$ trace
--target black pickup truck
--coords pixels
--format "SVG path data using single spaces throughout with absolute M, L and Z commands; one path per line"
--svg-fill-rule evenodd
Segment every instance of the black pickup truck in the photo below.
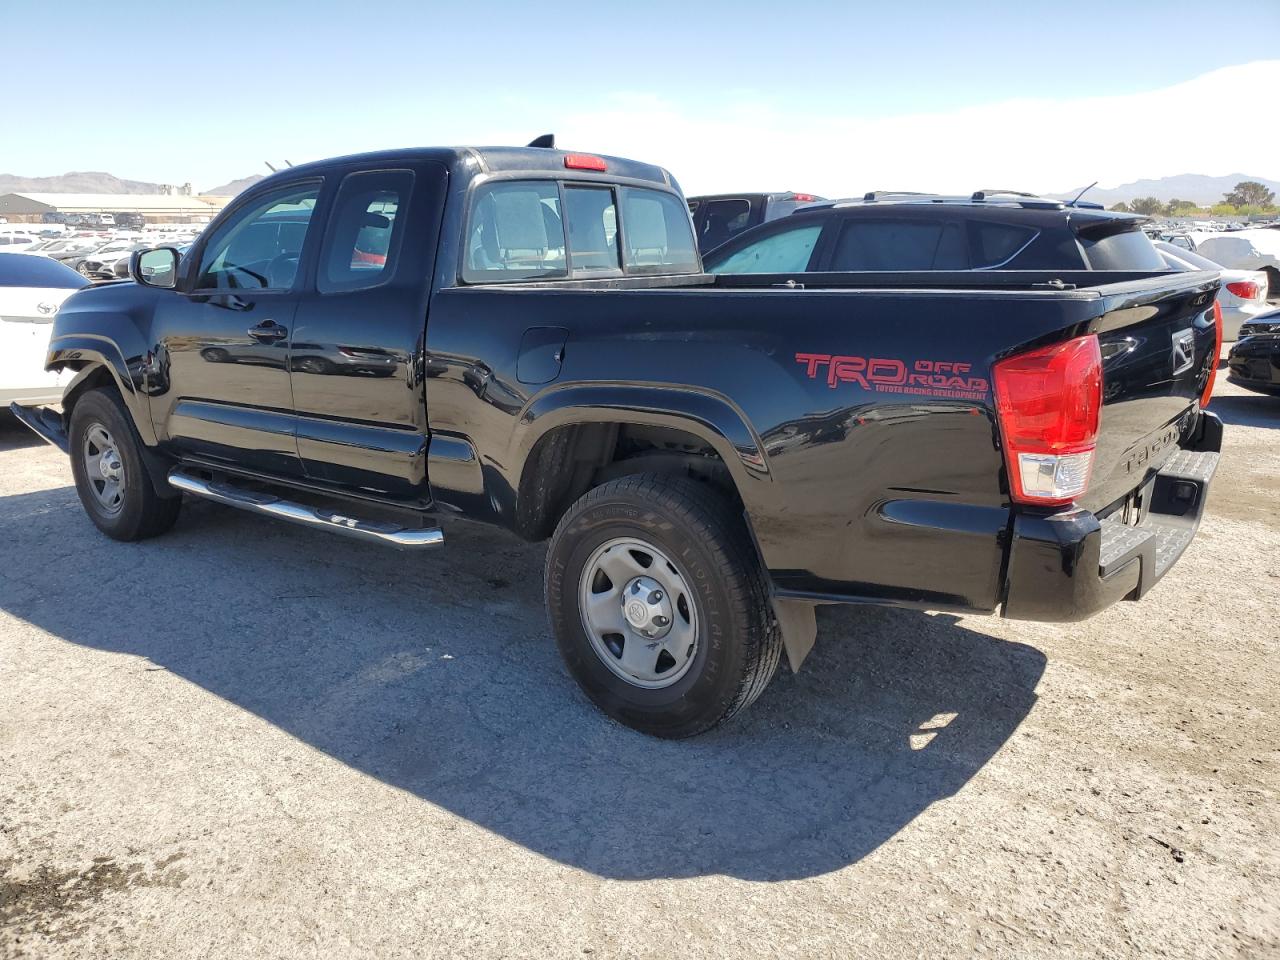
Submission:
M 550 538 L 544 581 L 551 625 L 569 670 L 603 711 L 656 736 L 691 736 L 736 713 L 762 693 L 784 652 L 797 669 L 814 642 L 816 604 L 877 603 L 1060 622 L 1085 618 L 1117 600 L 1141 598 L 1193 538 L 1220 450 L 1222 422 L 1206 411 L 1220 349 L 1212 273 L 1015 271 L 710 276 L 703 273 L 684 199 L 669 172 L 640 162 L 537 148 L 422 149 L 375 153 L 293 167 L 256 184 L 219 215 L 185 257 L 166 247 L 134 255 L 132 277 L 73 294 L 56 317 L 46 366 L 76 371 L 60 409 L 17 407 L 14 414 L 67 453 L 89 519 L 116 540 L 142 540 L 174 525 L 184 493 L 348 536 L 414 549 L 442 545 L 440 522 L 454 516 L 498 524 L 529 540 Z

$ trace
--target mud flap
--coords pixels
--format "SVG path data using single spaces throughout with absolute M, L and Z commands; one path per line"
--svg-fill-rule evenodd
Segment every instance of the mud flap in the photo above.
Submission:
M 808 601 L 775 598 L 771 601 L 781 633 L 788 660 L 793 672 L 798 672 L 799 668 L 814 646 L 816 638 L 816 625 L 815 604 Z

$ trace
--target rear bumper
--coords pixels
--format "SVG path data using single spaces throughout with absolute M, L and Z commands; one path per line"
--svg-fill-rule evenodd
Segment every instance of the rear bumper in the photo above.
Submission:
M 1010 619 L 1064 622 L 1083 620 L 1119 600 L 1139 600 L 1172 566 L 1192 540 L 1200 522 L 1221 447 L 1222 422 L 1215 414 L 1202 412 L 1194 439 L 1185 445 L 1140 489 L 1146 513 L 1138 525 L 1127 525 L 1118 513 L 1101 519 L 1086 510 L 1074 509 L 1047 516 L 1019 515 L 1014 520 L 1002 614 Z

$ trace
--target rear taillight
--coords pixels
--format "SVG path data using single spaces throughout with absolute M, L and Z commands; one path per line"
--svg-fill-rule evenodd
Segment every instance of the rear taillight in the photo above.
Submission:
M 1209 404 L 1213 390 L 1219 365 L 1224 331 L 1222 311 L 1219 303 L 1215 300 L 1213 307 L 1215 330 L 1215 336 L 1213 350 L 1209 358 L 1209 371 L 1205 386 L 1200 399 L 1201 409 Z
M 792 199 L 798 202 L 813 202 L 817 200 L 816 195 L 805 193 L 794 193 Z
M 1097 335 L 1087 335 L 1056 345 L 1027 352 L 995 363 L 993 370 L 994 391 L 1009 478 L 1011 499 L 1019 503 L 1041 505 L 1065 505 L 1084 493 L 1088 485 L 1099 426 L 1102 391 L 1102 363 Z
M 1227 290 L 1240 299 L 1251 300 L 1260 298 L 1262 291 L 1260 284 L 1253 281 L 1238 281 L 1225 284 Z

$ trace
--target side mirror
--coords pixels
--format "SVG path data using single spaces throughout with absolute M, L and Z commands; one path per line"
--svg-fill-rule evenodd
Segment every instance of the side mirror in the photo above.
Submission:
M 164 289 L 174 289 L 177 285 L 180 255 L 176 249 L 169 247 L 158 248 L 136 251 L 130 256 L 129 275 L 134 281 L 142 285 Z

